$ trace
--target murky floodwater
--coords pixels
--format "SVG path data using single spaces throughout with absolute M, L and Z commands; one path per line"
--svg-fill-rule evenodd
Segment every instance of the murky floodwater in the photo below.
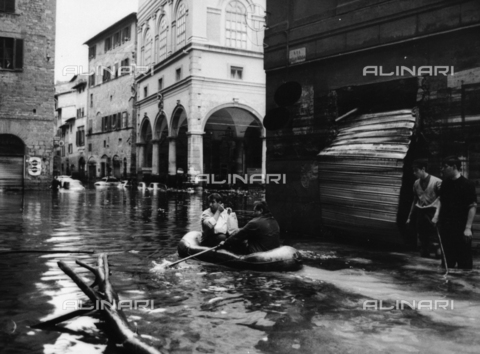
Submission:
M 29 326 L 69 311 L 62 309 L 66 301 L 86 300 L 86 296 L 56 265 L 62 259 L 85 278 L 92 279 L 88 271 L 75 265 L 75 259 L 94 265 L 99 252 L 108 253 L 112 273 L 111 281 L 122 299 L 154 301 L 153 308 L 125 311 L 129 320 L 146 341 L 164 353 L 435 353 L 477 353 L 480 346 L 480 306 L 478 269 L 468 274 L 452 274 L 446 282 L 436 260 L 421 259 L 413 255 L 323 243 L 298 243 L 293 245 L 305 255 L 305 269 L 292 273 L 264 273 L 232 270 L 221 266 L 189 261 L 172 270 L 159 271 L 152 261 L 177 260 L 176 247 L 179 240 L 188 230 L 200 230 L 199 217 L 202 207 L 202 194 L 156 194 L 110 189 L 52 195 L 48 192 L 20 194 L 0 193 L 0 353 L 120 353 L 120 349 L 109 347 L 98 317 L 81 317 L 58 326 L 57 330 L 33 330 Z M 383 307 L 395 305 L 395 301 L 449 300 L 447 309 L 412 309 L 373 310 L 373 300 L 383 300 Z M 230 202 L 237 211 L 241 225 L 249 216 L 253 199 L 231 197 Z M 38 253 L 42 250 L 61 251 L 65 253 Z M 365 301 L 370 301 L 370 310 L 363 310 Z M 11 253 L 26 250 L 38 252 Z M 97 253 L 71 253 L 80 251 Z

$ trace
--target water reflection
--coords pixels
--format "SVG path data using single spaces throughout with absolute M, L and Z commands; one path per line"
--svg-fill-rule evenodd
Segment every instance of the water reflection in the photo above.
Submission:
M 147 342 L 165 353 L 343 353 L 347 352 L 384 353 L 425 353 L 476 352 L 480 342 L 476 334 L 480 328 L 480 305 L 476 283 L 480 280 L 478 269 L 469 274 L 452 275 L 446 284 L 437 267 L 438 261 L 426 260 L 407 254 L 372 250 L 353 246 L 314 243 L 294 245 L 304 253 L 306 265 L 302 271 L 291 273 L 268 273 L 236 271 L 220 266 L 191 261 L 179 264 L 179 268 L 156 273 L 151 261 L 176 260 L 176 244 L 187 231 L 200 229 L 199 215 L 207 206 L 203 194 L 172 194 L 112 189 L 103 189 L 72 193 L 30 193 L 23 198 L 17 194 L 1 194 L 0 199 L 0 248 L 4 252 L 0 258 L 0 280 L 3 290 L 0 294 L 0 353 L 117 353 L 117 348 L 107 348 L 107 341 L 96 317 L 80 318 L 68 322 L 55 331 L 33 330 L 28 326 L 64 313 L 63 305 L 66 300 L 87 300 L 85 296 L 58 267 L 57 262 L 63 260 L 85 279 L 93 278 L 88 271 L 75 265 L 75 259 L 95 266 L 97 254 L 72 252 L 108 252 L 112 282 L 122 299 L 154 300 L 155 309 L 136 309 L 125 311 L 129 320 Z M 400 311 L 364 311 L 361 304 L 373 298 L 391 303 L 396 300 L 455 299 L 455 309 L 441 312 L 408 310 Z M 241 225 L 249 218 L 253 199 L 227 197 L 226 204 L 236 210 Z M 57 250 L 65 253 L 5 253 L 6 250 Z

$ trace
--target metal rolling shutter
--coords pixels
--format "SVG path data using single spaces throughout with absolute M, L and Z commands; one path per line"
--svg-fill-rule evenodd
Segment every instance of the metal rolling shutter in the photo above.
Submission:
M 22 188 L 23 184 L 23 180 L 24 156 L 0 156 L 0 189 L 13 189 Z
M 400 192 L 402 184 L 404 159 L 408 151 L 416 118 L 411 109 L 371 114 L 365 114 L 348 120 L 341 125 L 338 135 L 331 145 L 319 154 L 319 164 L 320 197 L 322 212 L 322 219 L 325 226 L 344 231 L 352 235 L 362 234 L 399 241 L 403 238 L 397 225 L 397 214 L 399 210 Z

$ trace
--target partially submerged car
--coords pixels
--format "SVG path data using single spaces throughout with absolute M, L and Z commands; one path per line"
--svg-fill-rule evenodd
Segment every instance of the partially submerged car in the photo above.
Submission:
M 82 184 L 80 180 L 78 180 L 71 178 L 71 176 L 60 175 L 57 178 L 60 183 L 60 190 L 78 191 L 82 191 L 86 189 L 85 188 Z
M 99 181 L 95 182 L 94 185 L 96 187 L 101 187 L 105 188 L 110 187 L 117 187 L 120 183 L 120 181 L 115 177 L 104 177 Z

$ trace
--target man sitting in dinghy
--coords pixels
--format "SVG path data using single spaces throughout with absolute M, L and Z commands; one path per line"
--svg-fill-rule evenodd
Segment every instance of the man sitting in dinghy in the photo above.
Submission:
M 229 208 L 225 209 L 222 200 L 222 196 L 216 192 L 208 196 L 209 208 L 203 211 L 201 216 L 202 234 L 201 246 L 212 247 L 216 246 L 227 238 L 227 222 L 229 214 L 232 210 Z
M 256 201 L 254 204 L 254 218 L 243 227 L 233 232 L 229 238 L 221 242 L 224 248 L 235 253 L 244 254 L 248 254 L 268 251 L 280 247 L 280 228 L 278 223 L 270 212 L 267 203 L 263 201 Z

